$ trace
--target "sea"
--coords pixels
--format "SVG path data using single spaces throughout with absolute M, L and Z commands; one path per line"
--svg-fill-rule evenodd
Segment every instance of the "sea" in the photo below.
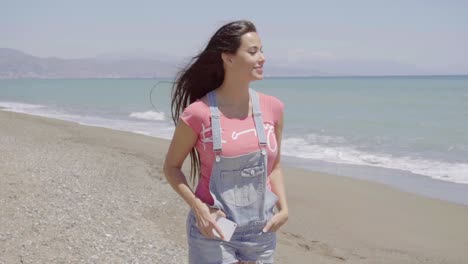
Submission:
M 282 160 L 286 165 L 348 177 L 379 182 L 400 190 L 442 200 L 468 205 L 468 76 L 380 76 L 374 77 L 315 77 L 269 78 L 251 83 L 252 89 L 278 97 L 285 104 L 282 149 Z M 104 127 L 132 132 L 160 138 L 171 139 L 174 129 L 170 109 L 171 79 L 2 79 L 0 83 L 0 107 L 4 111 L 11 111 L 71 121 L 86 125 Z

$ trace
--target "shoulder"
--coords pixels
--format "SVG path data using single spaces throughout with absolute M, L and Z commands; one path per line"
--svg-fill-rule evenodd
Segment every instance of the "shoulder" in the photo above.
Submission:
M 183 111 L 182 115 L 186 114 L 197 115 L 202 115 L 206 114 L 209 110 L 209 108 L 205 101 L 201 100 L 203 99 L 199 99 L 194 102 L 188 105 Z
M 272 122 L 276 124 L 281 118 L 283 114 L 284 108 L 284 103 L 278 98 L 274 96 L 265 94 L 263 93 L 257 92 L 259 96 L 259 100 L 263 110 L 264 110 L 267 115 L 267 118 L 271 118 Z
M 259 96 L 260 103 L 268 110 L 273 111 L 274 115 L 282 113 L 284 109 L 284 103 L 278 98 L 274 96 L 265 94 L 263 93 L 257 92 Z
M 186 123 L 188 125 L 195 131 L 193 132 L 199 133 L 202 127 L 203 122 L 204 123 L 209 122 L 209 106 L 202 100 L 200 99 L 196 101 L 187 106 L 183 111 L 180 116 L 180 119 Z

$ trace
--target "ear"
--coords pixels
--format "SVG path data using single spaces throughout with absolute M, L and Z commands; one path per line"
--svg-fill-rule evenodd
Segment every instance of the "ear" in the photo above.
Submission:
M 227 65 L 233 64 L 232 63 L 232 55 L 227 53 L 221 53 L 221 55 L 223 62 Z

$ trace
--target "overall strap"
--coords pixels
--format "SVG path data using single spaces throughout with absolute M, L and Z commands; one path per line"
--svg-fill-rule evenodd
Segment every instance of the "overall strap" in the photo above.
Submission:
M 222 141 L 221 132 L 220 115 L 216 100 L 215 93 L 214 91 L 210 91 L 207 95 L 209 103 L 212 130 L 213 142 L 213 150 L 216 155 L 216 160 L 219 161 L 219 155 L 222 150 Z M 266 154 L 265 146 L 267 145 L 266 137 L 264 128 L 263 124 L 262 113 L 260 108 L 260 104 L 257 92 L 249 88 L 249 93 L 251 98 L 253 110 L 253 114 L 255 126 L 259 143 L 260 149 L 262 150 L 262 154 Z
M 259 144 L 263 154 L 265 154 L 265 147 L 267 144 L 265 132 L 263 124 L 262 113 L 260 108 L 260 104 L 259 99 L 257 92 L 250 88 L 249 89 L 249 93 L 252 101 L 253 111 L 254 120 L 257 134 L 259 142 Z
M 216 154 L 217 155 L 221 152 L 222 148 L 221 128 L 220 119 L 220 114 L 217 106 L 216 99 L 214 91 L 210 91 L 207 95 L 208 98 L 210 111 L 212 131 L 213 143 L 213 150 Z

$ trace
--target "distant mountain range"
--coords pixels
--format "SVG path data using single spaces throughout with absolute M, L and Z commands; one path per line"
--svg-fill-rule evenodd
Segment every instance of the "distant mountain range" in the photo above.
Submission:
M 175 69 L 175 63 L 151 59 L 135 59 L 127 58 L 119 59 L 102 57 L 78 59 L 42 58 L 33 56 L 17 50 L 5 48 L 0 48 L 0 78 L 97 78 L 128 78 L 167 77 L 172 75 Z
M 132 53 L 112 53 L 98 56 L 93 58 L 73 59 L 65 59 L 53 57 L 44 58 L 31 55 L 15 49 L 5 48 L 0 48 L 0 79 L 31 78 L 170 78 L 174 76 L 178 69 L 188 62 L 188 58 L 180 58 L 154 53 L 150 54 Z M 432 74 L 414 66 L 394 62 L 382 61 L 336 60 L 311 59 L 305 60 L 296 60 L 290 63 L 284 60 L 267 59 L 265 66 L 265 77 L 312 76 L 380 75 L 405 75 Z
M 180 58 L 154 53 L 139 53 L 135 52 L 125 53 L 111 53 L 98 56 L 94 58 L 72 59 L 65 59 L 52 57 L 48 58 L 37 57 L 18 50 L 7 48 L 0 48 L 0 79 L 21 78 L 167 78 L 174 77 L 178 69 L 184 66 L 184 63 L 188 63 L 188 58 Z M 301 76 L 318 75 L 319 71 L 301 69 L 296 67 L 285 67 L 269 65 L 268 70 L 268 76 Z

